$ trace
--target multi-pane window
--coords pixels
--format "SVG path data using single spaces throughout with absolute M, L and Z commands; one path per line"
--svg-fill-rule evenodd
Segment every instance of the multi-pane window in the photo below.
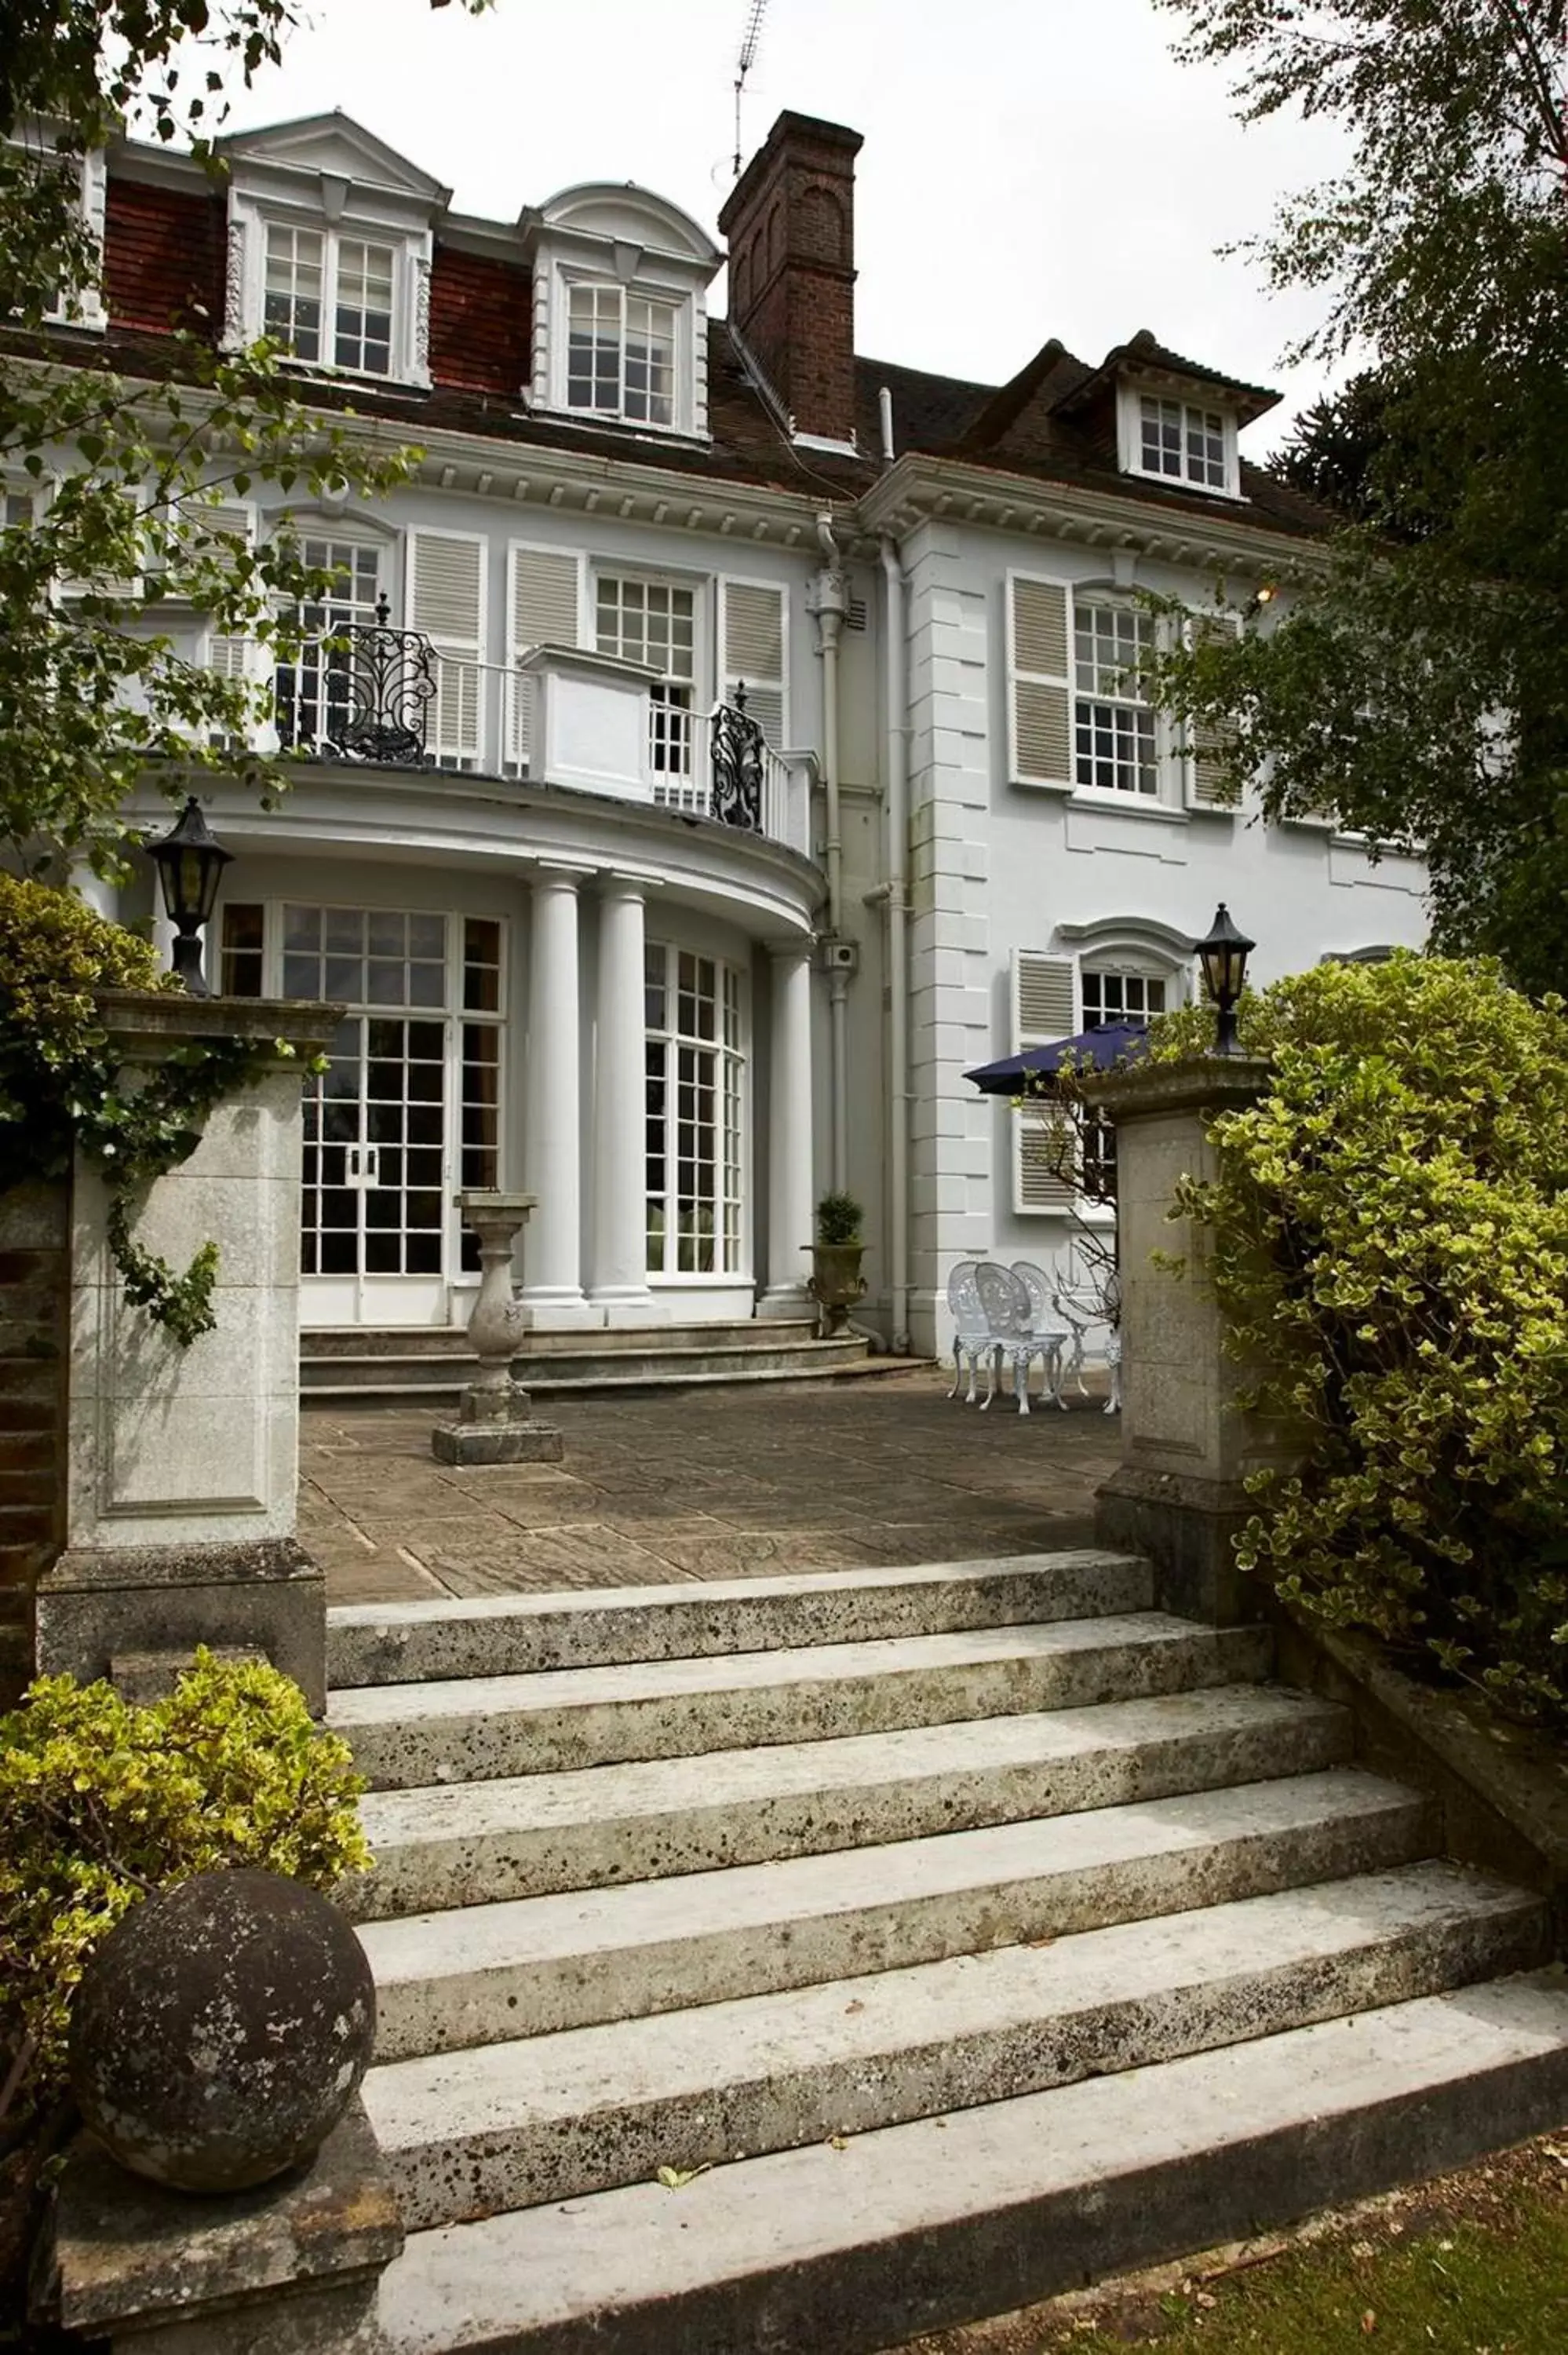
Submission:
M 266 334 L 285 345 L 298 360 L 318 364 L 325 361 L 357 373 L 384 376 L 391 372 L 396 255 L 391 246 L 271 221 L 267 225 L 263 321 Z
M 1167 985 L 1164 978 L 1134 972 L 1085 969 L 1081 975 L 1083 1028 L 1091 1029 L 1108 1024 L 1129 1020 L 1145 1021 L 1167 1009 Z
M 668 428 L 674 422 L 677 309 L 673 304 L 642 296 L 616 284 L 580 282 L 568 288 L 567 402 L 571 410 Z
M 1085 1031 L 1128 1019 L 1145 1021 L 1167 1009 L 1167 983 L 1163 977 L 1114 969 L 1086 969 L 1081 972 L 1082 1025 Z M 1082 1132 L 1082 1159 L 1085 1188 L 1092 1199 L 1108 1202 L 1116 1198 L 1116 1134 L 1113 1123 L 1098 1113 L 1085 1118 Z
M 694 687 L 695 659 L 695 599 L 691 588 L 623 576 L 600 576 L 595 584 L 597 650 L 642 665 L 662 675 L 650 691 L 648 766 L 656 799 L 682 806 L 700 806 L 694 780 Z
M 1143 396 L 1139 406 L 1142 471 L 1209 488 L 1226 489 L 1229 485 L 1225 419 L 1221 412 L 1173 400 Z
M 395 255 L 389 247 L 344 237 L 337 244 L 334 310 L 334 363 L 363 374 L 385 375 L 390 372 Z
M 220 913 L 218 967 L 225 994 L 259 997 L 279 979 L 284 996 L 341 1001 L 348 1009 L 328 1049 L 328 1068 L 305 1095 L 302 1267 L 312 1276 L 438 1277 L 445 1265 L 450 1213 L 449 1156 L 466 1188 L 494 1189 L 500 1180 L 504 987 L 503 926 L 493 918 L 449 919 L 440 912 L 307 905 L 230 901 Z M 477 1237 L 462 1234 L 460 1265 L 478 1269 Z
M 660 944 L 650 944 L 646 953 L 646 1085 L 645 1126 L 648 1271 L 654 1275 L 736 1274 L 741 1266 L 745 1067 L 740 975 L 724 963 Z
M 224 906 L 221 918 L 220 957 L 220 990 L 224 996 L 260 997 L 264 995 L 264 907 L 260 903 L 230 903 Z
M 447 923 L 440 913 L 290 905 L 282 910 L 282 974 L 285 996 L 342 1000 L 353 1008 L 329 1044 L 327 1070 L 305 1098 L 302 1268 L 306 1275 L 440 1275 L 443 1257 L 446 1064 Z
M 374 624 L 381 591 L 380 549 L 368 544 L 313 538 L 300 543 L 303 562 L 334 575 L 328 595 L 303 604 L 300 622 L 305 639 L 297 664 L 280 665 L 276 683 L 279 739 L 282 750 L 315 751 L 322 743 L 341 741 L 355 706 L 355 653 L 332 640 L 347 626 Z
M 1159 789 L 1155 716 L 1143 700 L 1138 666 L 1153 647 L 1151 617 L 1132 607 L 1079 597 L 1075 607 L 1075 782 L 1079 785 L 1153 796 Z
M 501 927 L 496 921 L 467 919 L 464 924 L 462 986 L 462 1046 L 461 1084 L 461 1183 L 465 1189 L 494 1189 L 499 1182 L 501 1099 L 501 1028 L 502 1003 Z M 469 1273 L 479 1269 L 478 1238 L 465 1228 L 461 1237 L 461 1267 Z
M 322 357 L 323 304 L 324 272 L 324 238 L 322 232 L 271 222 L 267 228 L 264 315 L 265 335 L 283 344 L 301 360 L 318 363 Z

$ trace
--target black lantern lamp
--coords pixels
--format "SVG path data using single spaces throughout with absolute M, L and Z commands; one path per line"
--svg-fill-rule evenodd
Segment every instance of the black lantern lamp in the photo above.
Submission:
M 158 870 L 165 911 L 176 932 L 173 953 L 173 971 L 190 995 L 210 995 L 203 966 L 201 932 L 211 918 L 222 871 L 232 857 L 212 836 L 195 795 L 190 795 L 175 826 L 164 838 L 145 846 Z
M 1238 1052 L 1235 1008 L 1244 989 L 1247 958 L 1256 944 L 1235 928 L 1224 903 L 1220 903 L 1210 935 L 1193 944 L 1201 964 L 1205 989 L 1216 1008 L 1216 1052 L 1231 1057 Z

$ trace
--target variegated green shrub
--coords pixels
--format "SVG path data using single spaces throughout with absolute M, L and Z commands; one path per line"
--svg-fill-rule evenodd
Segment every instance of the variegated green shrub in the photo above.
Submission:
M 1219 1175 L 1184 1187 L 1179 1207 L 1210 1231 L 1216 1285 L 1239 1356 L 1267 1368 L 1257 1403 L 1297 1419 L 1308 1439 L 1304 1469 L 1258 1476 L 1258 1510 L 1240 1541 L 1243 1562 L 1328 1624 L 1364 1627 L 1479 1686 L 1510 1713 L 1568 1726 L 1568 1012 L 1559 998 L 1535 1004 L 1509 987 L 1490 964 L 1402 955 L 1382 964 L 1324 966 L 1270 987 L 1244 1005 L 1243 1043 L 1271 1060 L 1272 1083 L 1257 1104 L 1218 1120 Z M 1160 1057 L 1192 1051 L 1205 1018 L 1187 1015 L 1164 1027 L 1154 1046 Z
M 355 1804 L 362 1787 L 344 1742 L 312 1722 L 300 1688 L 271 1667 L 219 1662 L 203 1650 L 171 1696 L 149 1707 L 126 1703 L 107 1682 L 79 1686 L 70 1677 L 37 1679 L 16 1711 L 0 1719 L 0 2046 L 26 2057 L 26 2098 L 45 2099 L 61 2081 L 71 1998 L 92 1950 L 141 1896 L 204 1870 L 241 1865 L 270 1870 L 323 1890 L 370 1860 Z

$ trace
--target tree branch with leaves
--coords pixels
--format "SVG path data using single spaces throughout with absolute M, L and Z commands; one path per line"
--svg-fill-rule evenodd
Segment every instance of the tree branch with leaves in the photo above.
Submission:
M 275 344 L 219 353 L 208 321 L 195 316 L 168 340 L 159 378 L 119 375 L 92 352 L 63 359 L 50 329 L 61 307 L 99 283 L 103 262 L 81 208 L 81 162 L 132 118 L 160 141 L 186 144 L 220 183 L 223 167 L 213 144 L 234 93 L 278 59 L 298 11 L 284 0 L 9 0 L 0 10 L 0 297 L 8 324 L 0 339 L 0 475 L 13 501 L 0 538 L 0 852 L 37 870 L 82 855 L 112 868 L 130 796 L 151 777 L 175 800 L 203 773 L 238 776 L 264 795 L 287 785 L 277 762 L 230 748 L 255 741 L 266 697 L 256 680 L 227 675 L 199 659 L 204 637 L 247 639 L 280 661 L 299 651 L 302 607 L 331 586 L 287 518 L 290 503 L 385 494 L 418 458 L 349 409 L 316 407 Z M 265 486 L 279 493 L 279 524 L 259 546 L 226 525 L 217 508 Z
M 1166 648 L 1149 665 L 1148 690 L 1166 709 L 1223 738 L 1232 792 L 1254 780 L 1269 817 L 1330 814 L 1379 847 L 1419 842 L 1430 864 L 1436 944 L 1496 952 L 1527 988 L 1559 983 L 1568 954 L 1568 105 L 1562 0 L 1159 0 L 1187 25 L 1179 55 L 1232 69 L 1239 112 L 1249 121 L 1287 112 L 1336 121 L 1349 136 L 1351 159 L 1338 178 L 1286 203 L 1270 229 L 1244 245 L 1271 287 L 1312 289 L 1325 298 L 1322 319 L 1292 357 L 1362 364 L 1342 390 L 1308 411 L 1279 463 L 1282 474 L 1339 512 L 1325 565 L 1308 573 L 1269 625 L 1239 639 Z

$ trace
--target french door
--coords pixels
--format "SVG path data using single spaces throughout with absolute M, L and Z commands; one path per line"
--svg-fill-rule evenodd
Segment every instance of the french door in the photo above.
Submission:
M 440 1323 L 446 1316 L 448 1200 L 451 1188 L 450 1097 L 450 1022 L 440 1016 L 355 1012 L 341 1024 L 329 1047 L 329 1067 L 306 1102 L 301 1271 L 311 1294 L 311 1320 L 330 1323 Z
M 305 1090 L 301 1255 L 302 1322 L 308 1326 L 443 1325 L 452 1317 L 451 1283 L 478 1266 L 473 1237 L 461 1231 L 454 1199 L 459 1186 L 493 1187 L 499 1182 L 503 1015 L 502 927 L 498 922 L 441 912 L 272 902 L 225 905 L 221 928 L 224 986 L 238 995 L 260 995 L 264 984 L 287 997 L 335 1000 L 348 1008 L 327 1049 L 327 1070 Z

